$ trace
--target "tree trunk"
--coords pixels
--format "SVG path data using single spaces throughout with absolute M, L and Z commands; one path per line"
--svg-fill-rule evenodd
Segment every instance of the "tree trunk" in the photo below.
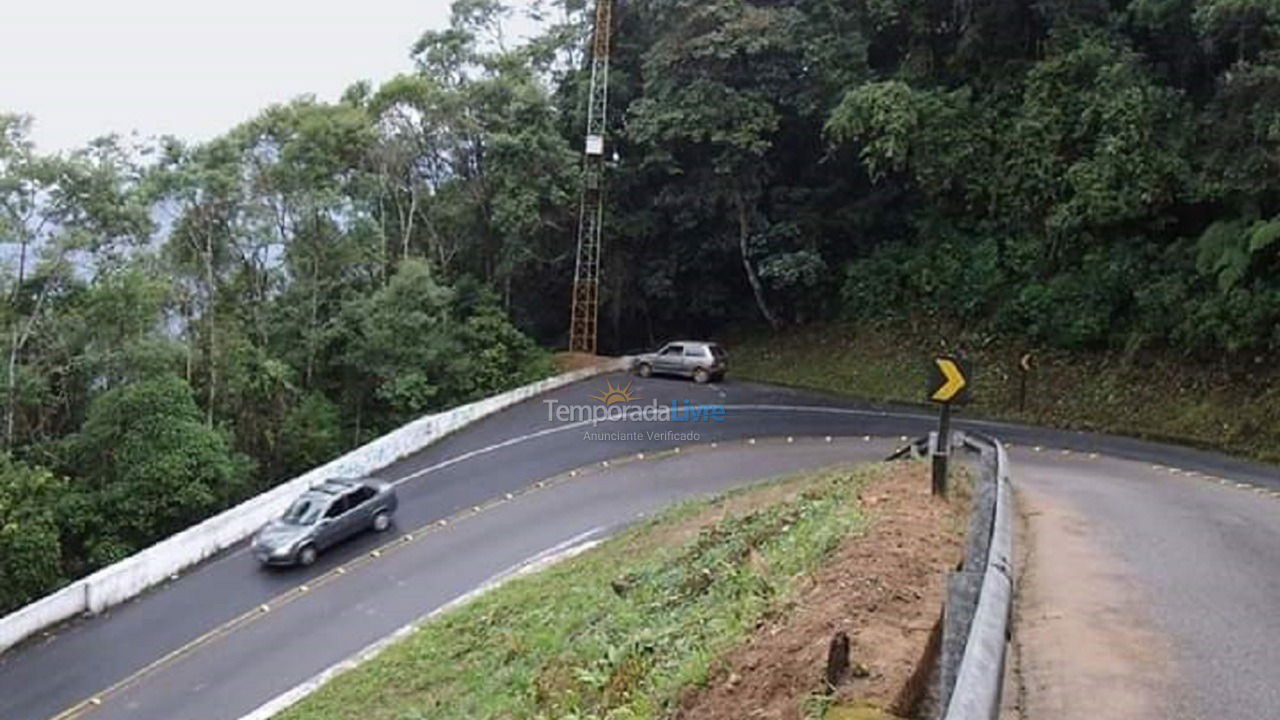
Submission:
M 414 227 L 414 222 L 418 209 L 418 194 L 416 190 L 411 188 L 410 191 L 411 197 L 411 201 L 407 220 L 404 224 L 402 242 L 402 260 L 408 260 L 410 252 L 410 243 Z
M 206 310 L 208 317 L 208 345 L 209 349 L 208 364 L 209 385 L 207 393 L 206 424 L 211 428 L 214 423 L 214 410 L 217 397 L 217 361 L 216 294 L 214 273 L 213 240 L 211 232 L 206 232 L 204 253 L 205 267 L 205 279 L 208 296 L 208 306 Z
M 319 299 L 320 290 L 319 285 L 319 278 L 318 259 L 313 253 L 312 260 L 312 288 L 310 308 L 310 321 L 307 336 L 307 361 L 305 373 L 305 382 L 307 389 L 311 388 L 314 374 L 316 353 L 316 337 L 318 333 Z
M 15 429 L 16 380 L 16 367 L 19 348 L 19 321 L 15 318 L 12 332 L 7 375 L 5 448 L 12 448 Z M 14 288 L 14 303 L 16 306 L 16 296 L 25 281 L 25 267 L 27 244 L 25 240 L 21 243 L 18 276 Z
M 750 217 L 742 189 L 735 185 L 734 196 L 738 211 L 739 227 L 739 246 L 742 263 L 749 283 L 752 289 L 757 306 L 763 316 L 773 330 L 777 330 L 781 327 L 781 323 L 769 307 L 765 298 L 762 284 L 756 271 L 750 260 L 748 244 L 750 229 Z
M 6 410 L 5 448 L 12 448 L 15 428 L 16 382 L 16 368 L 18 352 L 18 324 L 15 320 L 11 341 L 11 345 L 8 362 Z

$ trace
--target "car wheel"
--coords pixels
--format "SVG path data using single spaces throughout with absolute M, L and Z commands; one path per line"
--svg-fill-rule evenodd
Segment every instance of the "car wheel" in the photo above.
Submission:
M 653 371 L 652 366 L 648 363 L 640 363 L 637 367 L 637 372 L 640 377 L 647 378 L 651 376 Z
M 376 514 L 372 521 L 372 527 L 375 532 L 384 532 L 391 526 L 391 517 L 389 513 L 385 511 L 381 511 Z
M 300 566 L 310 566 L 317 560 L 317 552 L 314 546 L 310 545 L 306 545 L 299 550 L 297 556 L 297 561 Z
M 711 379 L 710 375 L 706 369 L 702 368 L 696 368 L 693 374 L 694 381 L 699 384 L 705 384 Z

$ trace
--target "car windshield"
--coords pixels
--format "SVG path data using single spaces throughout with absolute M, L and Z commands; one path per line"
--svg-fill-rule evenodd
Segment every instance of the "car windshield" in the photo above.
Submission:
M 304 496 L 295 501 L 282 517 L 283 522 L 294 525 L 310 525 L 315 523 L 321 511 L 320 504 L 310 497 Z

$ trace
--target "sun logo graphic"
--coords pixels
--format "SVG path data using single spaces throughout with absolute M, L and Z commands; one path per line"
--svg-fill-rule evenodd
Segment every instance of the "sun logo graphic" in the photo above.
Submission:
M 607 406 L 612 406 L 616 404 L 632 402 L 641 399 L 637 396 L 631 394 L 632 383 L 629 383 L 625 386 L 614 386 L 611 381 L 607 381 L 607 386 L 606 391 L 599 395 L 592 395 L 591 397 Z

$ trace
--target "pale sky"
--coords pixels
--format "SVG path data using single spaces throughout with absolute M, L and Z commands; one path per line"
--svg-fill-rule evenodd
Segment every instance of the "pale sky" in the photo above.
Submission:
M 71 149 L 101 134 L 139 132 L 142 137 L 168 134 L 199 141 L 219 135 L 268 105 L 312 92 L 322 100 L 335 100 L 348 85 L 362 78 L 379 82 L 412 68 L 408 49 L 424 30 L 445 28 L 448 22 L 450 0 L 0 0 L 0 112 L 17 112 L 34 116 L 34 137 L 41 152 Z

